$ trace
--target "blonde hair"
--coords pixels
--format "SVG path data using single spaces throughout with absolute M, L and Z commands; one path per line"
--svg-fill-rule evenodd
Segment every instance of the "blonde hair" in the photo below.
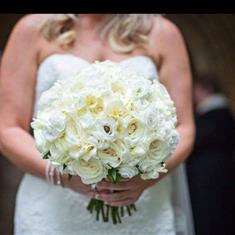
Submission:
M 114 14 L 106 21 L 105 21 L 100 30 L 100 34 L 101 38 L 107 37 L 106 38 L 112 50 L 119 53 L 128 53 L 132 51 L 138 47 L 144 47 L 148 40 L 148 35 L 152 27 L 153 23 L 153 14 Z M 58 43 L 63 46 L 69 47 L 75 44 L 76 38 L 76 32 L 73 30 L 77 20 L 79 20 L 79 16 L 75 14 L 52 14 L 43 24 L 41 28 L 41 32 L 44 37 L 49 41 L 54 41 Z

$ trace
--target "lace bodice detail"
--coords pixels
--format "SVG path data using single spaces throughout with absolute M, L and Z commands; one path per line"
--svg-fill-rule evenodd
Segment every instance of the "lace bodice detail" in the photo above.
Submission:
M 173 207 L 171 201 L 171 181 L 168 176 L 152 187 L 148 189 L 142 194 L 137 203 L 138 212 L 131 217 L 124 218 L 122 224 L 116 226 L 111 223 L 96 222 L 95 218 L 85 209 L 90 199 L 71 190 L 51 185 L 39 178 L 26 174 L 22 181 L 17 195 L 15 221 L 15 235 L 94 235 L 132 235 L 130 234 L 141 235 L 145 234 L 152 235 L 176 235 Z M 89 62 L 76 56 L 68 54 L 53 54 L 45 59 L 40 65 L 38 69 L 36 88 L 36 94 L 34 110 L 36 114 L 38 101 L 42 93 L 51 87 L 57 80 L 72 76 L 79 72 L 82 68 L 89 66 Z M 144 75 L 149 79 L 158 79 L 158 74 L 156 66 L 150 58 L 145 56 L 134 56 L 119 62 L 121 66 L 134 70 L 139 73 Z

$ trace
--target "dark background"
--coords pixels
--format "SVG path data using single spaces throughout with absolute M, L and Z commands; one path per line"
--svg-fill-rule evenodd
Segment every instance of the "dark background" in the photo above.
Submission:
M 235 113 L 235 94 L 234 90 L 235 86 L 235 77 L 234 79 L 235 70 L 235 14 L 166 14 L 165 17 L 173 21 L 181 30 L 184 36 L 187 45 L 191 60 L 193 75 L 194 80 L 198 75 L 211 72 L 216 74 L 219 78 L 219 81 L 225 93 L 231 102 L 231 107 Z M 8 235 L 12 234 L 14 203 L 16 190 L 22 176 L 22 172 L 12 165 L 2 156 L 0 156 L 0 235 Z M 24 14 L 0 14 L 0 50 L 3 51 L 8 37 L 15 23 Z

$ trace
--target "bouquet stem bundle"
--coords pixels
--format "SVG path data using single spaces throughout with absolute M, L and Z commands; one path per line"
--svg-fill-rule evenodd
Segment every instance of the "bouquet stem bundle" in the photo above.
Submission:
M 93 212 L 96 213 L 96 220 L 99 221 L 100 219 L 100 215 L 101 215 L 103 222 L 109 222 L 110 218 L 111 217 L 113 224 L 121 223 L 122 222 L 121 218 L 125 216 L 125 212 L 130 216 L 131 216 L 133 211 L 137 211 L 135 204 L 131 204 L 127 206 L 121 206 L 121 207 L 106 205 L 103 201 L 93 198 L 92 198 L 89 203 L 87 207 L 87 210 L 92 214 Z M 108 171 L 108 177 L 113 184 L 119 183 L 122 178 L 121 176 L 115 168 L 113 168 Z

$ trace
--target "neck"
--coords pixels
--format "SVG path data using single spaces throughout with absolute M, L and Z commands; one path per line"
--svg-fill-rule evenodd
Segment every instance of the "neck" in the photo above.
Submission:
M 80 14 L 79 17 L 79 22 L 80 26 L 84 28 L 85 29 L 95 29 L 97 30 L 106 20 L 110 18 L 112 14 Z

